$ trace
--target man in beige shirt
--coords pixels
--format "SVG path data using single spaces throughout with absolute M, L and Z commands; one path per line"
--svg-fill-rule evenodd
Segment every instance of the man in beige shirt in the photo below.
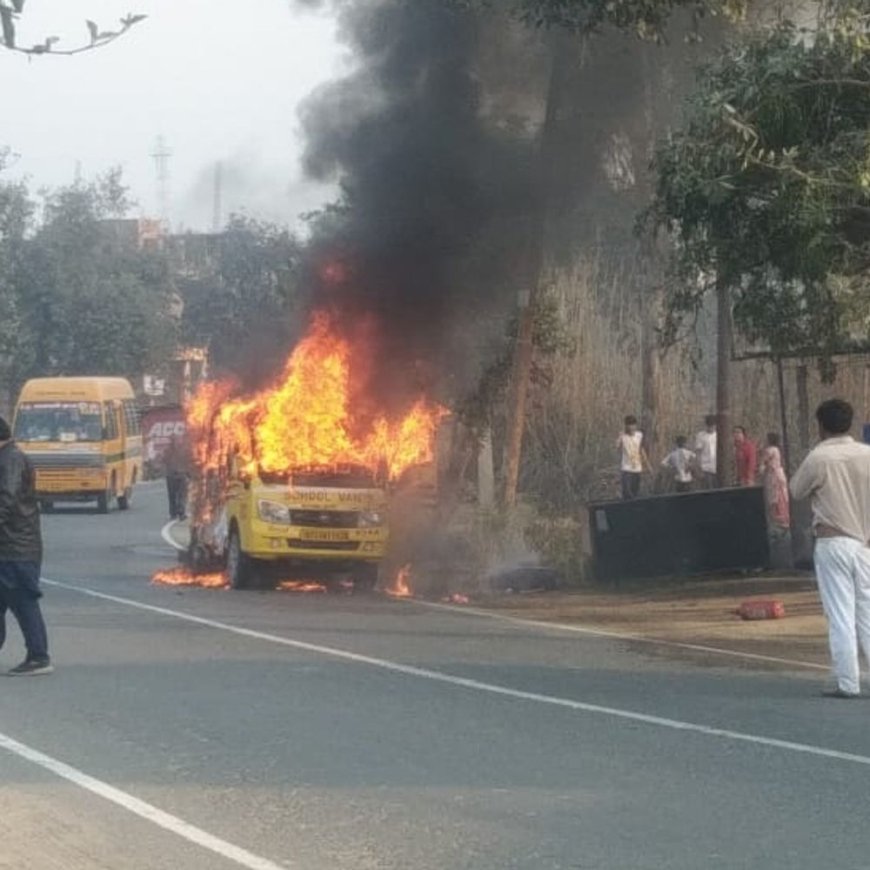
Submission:
M 810 452 L 792 479 L 791 490 L 795 499 L 811 498 L 815 539 L 814 561 L 818 585 L 829 629 L 829 644 L 837 688 L 824 694 L 839 698 L 857 698 L 860 692 L 859 644 L 870 666 L 870 503 L 870 447 L 853 440 L 849 434 L 853 419 L 853 409 L 849 403 L 839 398 L 822 402 L 816 413 L 822 442 Z

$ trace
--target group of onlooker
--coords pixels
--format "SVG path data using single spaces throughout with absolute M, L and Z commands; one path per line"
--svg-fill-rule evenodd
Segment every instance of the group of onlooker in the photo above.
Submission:
M 788 482 L 783 467 L 779 434 L 772 432 L 767 434 L 764 446 L 756 445 L 743 426 L 736 426 L 733 432 L 735 478 L 733 484 L 737 486 L 755 486 L 760 482 L 764 487 L 768 516 L 772 529 L 788 530 L 790 522 Z M 686 435 L 677 435 L 673 448 L 661 462 L 661 467 L 667 471 L 674 490 L 681 494 L 697 489 L 715 489 L 722 486 L 717 469 L 717 417 L 709 414 L 704 421 L 704 427 L 696 434 L 691 449 Z M 626 416 L 623 432 L 618 436 L 617 445 L 620 452 L 621 493 L 623 500 L 635 499 L 640 493 L 643 473 L 653 470 L 643 442 L 643 436 L 635 416 Z
M 870 446 L 855 441 L 850 435 L 855 410 L 843 399 L 828 399 L 817 408 L 820 442 L 805 458 L 791 480 L 791 492 L 796 499 L 809 500 L 812 510 L 812 530 L 815 540 L 813 560 L 829 632 L 829 644 L 836 684 L 822 694 L 846 700 L 861 697 L 859 647 L 870 665 Z M 783 467 L 778 435 L 769 432 L 765 446 L 760 451 L 742 426 L 734 428 L 735 485 L 754 486 L 760 470 L 770 530 L 789 529 L 789 486 Z M 716 417 L 709 416 L 690 451 L 685 436 L 677 436 L 674 448 L 662 461 L 679 493 L 689 491 L 696 482 L 703 488 L 717 487 L 721 483 L 716 476 Z M 639 495 L 642 472 L 652 470 L 635 417 L 628 416 L 617 443 L 621 452 L 622 496 L 629 500 Z

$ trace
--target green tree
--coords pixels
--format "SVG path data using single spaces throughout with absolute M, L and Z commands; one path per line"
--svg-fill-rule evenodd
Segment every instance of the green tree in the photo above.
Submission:
M 213 248 L 205 258 L 195 258 L 186 253 L 178 267 L 184 277 L 177 279 L 184 304 L 182 335 L 187 343 L 209 345 L 212 366 L 255 380 L 270 373 L 291 342 L 299 318 L 294 318 L 299 300 L 301 247 L 294 235 L 285 227 L 235 214 L 230 220 L 224 232 L 212 238 Z M 193 269 L 183 261 L 185 256 L 198 263 Z M 196 244 L 196 236 L 189 241 L 181 240 L 185 247 Z
M 0 181 L 0 405 L 12 403 L 15 386 L 15 373 L 22 360 L 29 356 L 33 346 L 33 336 L 25 326 L 23 321 L 17 283 L 21 272 L 26 235 L 33 214 L 33 204 L 23 183 Z M 6 166 L 7 154 L 0 149 L 0 172 Z
M 658 38 L 662 36 L 673 14 L 680 10 L 688 10 L 696 19 L 721 14 L 733 19 L 742 17 L 751 0 L 455 0 L 459 5 L 487 9 L 506 11 L 533 27 L 557 27 L 581 34 L 595 32 L 609 25 L 627 32 L 634 31 L 644 38 Z
M 547 90 L 545 115 L 537 143 L 537 176 L 539 193 L 535 227 L 531 229 L 525 268 L 530 300 L 521 314 L 515 347 L 510 391 L 508 397 L 508 424 L 505 452 L 503 502 L 509 508 L 515 502 L 520 473 L 522 446 L 526 425 L 527 395 L 534 362 L 533 324 L 538 296 L 546 282 L 545 238 L 551 199 L 556 199 L 562 186 L 556 159 L 560 119 L 570 103 L 569 70 L 577 61 L 579 38 L 609 28 L 655 40 L 663 39 L 669 22 L 676 11 L 689 10 L 698 19 L 706 15 L 724 15 L 732 19 L 742 17 L 751 0 L 452 0 L 463 6 L 515 16 L 528 25 L 553 29 L 551 68 Z M 644 405 L 652 409 L 651 417 L 655 418 L 654 398 L 645 395 Z M 655 377 L 645 377 L 644 384 L 654 384 Z M 649 353 L 646 358 L 653 362 L 655 354 Z
M 18 377 L 57 374 L 120 374 L 135 376 L 160 366 L 174 348 L 176 329 L 171 315 L 172 289 L 167 264 L 160 253 L 138 249 L 135 240 L 123 241 L 111 221 L 123 215 L 129 206 L 118 170 L 113 170 L 95 181 L 47 192 L 42 203 L 43 220 L 25 244 L 16 286 L 22 320 L 31 340 L 30 353 L 19 361 Z
M 791 353 L 816 354 L 826 367 L 835 351 L 868 339 L 870 290 L 866 277 L 870 256 L 870 32 L 860 8 L 836 5 L 817 31 L 808 32 L 787 21 L 732 45 L 701 74 L 698 90 L 687 105 L 684 124 L 659 149 L 654 164 L 657 180 L 655 198 L 645 218 L 648 225 L 666 229 L 676 240 L 674 263 L 677 279 L 670 289 L 667 337 L 673 340 L 685 319 L 699 309 L 707 292 L 716 284 L 731 295 L 735 325 L 749 340 L 768 347 L 775 357 Z

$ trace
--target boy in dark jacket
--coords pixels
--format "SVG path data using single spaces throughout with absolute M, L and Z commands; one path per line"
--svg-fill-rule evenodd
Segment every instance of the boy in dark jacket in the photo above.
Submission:
M 41 593 L 39 586 L 42 551 L 40 516 L 35 491 L 35 475 L 29 460 L 13 441 L 9 424 L 0 417 L 0 648 L 6 640 L 5 619 L 7 609 L 11 611 L 18 623 L 24 637 L 27 654 L 25 661 L 7 673 L 13 676 L 25 676 L 51 673 L 52 667 L 48 652 L 47 632 L 39 604 Z

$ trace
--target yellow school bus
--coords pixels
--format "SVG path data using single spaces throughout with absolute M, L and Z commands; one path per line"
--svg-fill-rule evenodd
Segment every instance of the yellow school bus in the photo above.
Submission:
M 95 501 L 99 512 L 106 513 L 115 501 L 120 510 L 129 509 L 134 485 L 141 479 L 143 457 L 141 428 L 133 390 L 127 379 L 111 377 L 59 377 L 32 379 L 25 384 L 18 399 L 13 426 L 14 438 L 35 466 L 37 495 L 44 511 L 52 510 L 56 501 Z

